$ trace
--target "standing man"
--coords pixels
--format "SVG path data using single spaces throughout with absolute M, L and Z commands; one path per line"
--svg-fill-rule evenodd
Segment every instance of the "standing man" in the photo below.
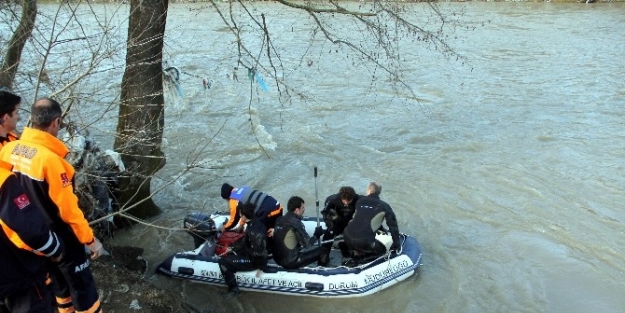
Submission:
M 273 256 L 276 263 L 285 268 L 290 269 L 296 269 L 311 263 L 317 261 L 319 266 L 326 266 L 329 262 L 329 249 L 324 246 L 316 246 L 317 241 L 323 233 L 322 227 L 318 226 L 315 230 L 313 237 L 310 237 L 306 231 L 302 219 L 306 209 L 304 201 L 300 196 L 292 196 L 287 203 L 287 213 L 283 216 L 277 219 L 274 231 L 274 247 Z
M 57 262 L 62 257 L 63 249 L 62 241 L 49 228 L 39 209 L 31 201 L 25 193 L 16 176 L 11 171 L 11 165 L 0 160 L 0 300 L 9 312 L 18 313 L 34 312 L 39 313 L 50 313 L 55 312 L 52 300 L 52 296 L 45 284 L 48 275 L 45 256 Z M 6 312 L 3 308 L 0 312 Z
M 243 251 L 237 255 L 228 255 L 219 259 L 218 263 L 223 277 L 228 287 L 226 294 L 236 296 L 240 293 L 235 274 L 238 271 L 246 271 L 257 270 L 256 276 L 260 277 L 262 270 L 266 267 L 268 260 L 268 256 L 266 248 L 267 230 L 263 222 L 254 216 L 254 206 L 250 203 L 245 203 L 240 208 L 241 214 L 240 219 L 248 225 L 245 228 L 245 236 L 239 240 L 243 240 Z
M 14 132 L 15 129 L 19 120 L 19 108 L 21 101 L 21 97 L 6 90 L 0 90 L 0 149 L 7 143 L 18 139 L 18 136 Z
M 101 312 L 100 303 L 95 283 L 89 267 L 90 263 L 85 254 L 84 245 L 92 252 L 91 259 L 97 259 L 103 251 L 102 245 L 93 232 L 78 205 L 78 200 L 73 189 L 74 168 L 64 158 L 70 151 L 57 137 L 61 124 L 62 110 L 58 102 L 49 98 L 43 98 L 36 101 L 31 108 L 31 118 L 32 128 L 26 126 L 20 139 L 6 144 L 0 152 L 0 159 L 14 165 L 13 169 L 25 190 L 27 196 L 40 208 L 50 227 L 63 241 L 66 247 L 64 256 L 61 261 L 50 268 L 53 289 L 60 313 L 73 312 L 83 312 L 96 313 Z
M 400 246 L 399 235 L 399 231 L 396 217 L 391 207 L 385 202 L 380 199 L 382 187 L 378 182 L 370 182 L 367 188 L 366 196 L 362 197 L 356 204 L 356 208 L 353 219 L 348 224 L 344 231 L 344 239 L 348 248 L 358 252 L 364 257 L 371 255 L 381 255 L 386 253 L 386 246 L 375 238 L 377 230 L 382 226 L 382 222 L 385 221 L 390 230 L 393 242 L 391 249 L 398 249 Z

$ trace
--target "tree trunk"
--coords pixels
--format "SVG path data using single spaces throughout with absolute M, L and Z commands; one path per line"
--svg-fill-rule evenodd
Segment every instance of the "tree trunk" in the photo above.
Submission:
M 128 212 L 140 218 L 157 215 L 160 211 L 150 197 L 151 176 L 164 166 L 165 158 L 161 149 L 164 120 L 164 109 L 162 59 L 163 38 L 165 30 L 168 5 L 168 0 L 131 0 L 127 45 L 126 64 L 122 84 L 115 150 L 120 153 L 130 175 L 120 179 L 120 191 L 117 197 L 121 207 L 136 206 Z
M 0 86 L 11 88 L 16 75 L 22 52 L 26 42 L 31 35 L 34 27 L 37 11 L 37 5 L 36 0 L 22 0 L 22 15 L 17 29 L 11 38 L 3 61 L 0 70 Z

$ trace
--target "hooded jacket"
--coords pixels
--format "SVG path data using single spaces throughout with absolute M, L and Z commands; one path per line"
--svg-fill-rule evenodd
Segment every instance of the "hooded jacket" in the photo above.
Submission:
M 40 130 L 26 127 L 19 140 L 7 143 L 0 151 L 0 160 L 13 164 L 13 171 L 17 176 L 26 193 L 34 204 L 40 208 L 51 229 L 64 239 L 66 244 L 70 244 L 68 240 L 76 240 L 81 244 L 91 244 L 94 240 L 94 234 L 78 205 L 78 199 L 73 190 L 73 182 L 75 171 L 72 165 L 63 158 L 70 152 L 62 141 L 48 133 Z
M 45 257 L 58 257 L 64 252 L 63 242 L 49 228 L 39 209 L 35 206 L 33 202 L 25 193 L 17 178 L 10 170 L 11 165 L 0 161 L 0 253 L 2 261 L 0 268 L 0 297 L 6 297 L 22 290 L 35 283 L 44 281 L 47 277 L 46 262 Z

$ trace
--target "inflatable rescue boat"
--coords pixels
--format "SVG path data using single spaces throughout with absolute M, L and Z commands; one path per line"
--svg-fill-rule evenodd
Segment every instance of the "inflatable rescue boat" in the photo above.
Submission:
M 285 269 L 278 265 L 271 259 L 258 278 L 256 271 L 236 272 L 237 283 L 241 290 L 255 291 L 291 295 L 330 298 L 366 296 L 388 288 L 410 277 L 416 273 L 422 258 L 422 249 L 418 241 L 410 235 L 400 234 L 401 247 L 398 251 L 392 250 L 383 255 L 358 262 L 354 262 L 338 249 L 337 243 L 341 241 L 341 236 L 336 237 L 330 256 L 330 263 L 324 267 L 318 266 L 316 262 L 298 269 Z M 175 253 L 160 264 L 156 269 L 158 273 L 176 278 L 227 287 L 221 274 L 218 263 L 220 256 L 215 252 L 219 250 L 217 230 L 227 219 L 227 214 L 217 214 L 209 215 L 194 212 L 185 218 L 184 227 L 193 236 L 196 249 L 189 251 Z M 318 222 L 315 217 L 304 217 L 303 222 L 308 233 L 312 234 Z M 386 235 L 390 241 L 390 234 L 378 233 L 380 240 Z M 320 222 L 321 226 L 325 227 L 324 223 Z

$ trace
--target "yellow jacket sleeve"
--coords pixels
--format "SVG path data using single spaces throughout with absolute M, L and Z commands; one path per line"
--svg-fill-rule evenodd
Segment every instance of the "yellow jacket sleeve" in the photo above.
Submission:
M 78 197 L 75 195 L 73 187 L 74 169 L 68 162 L 63 159 L 57 159 L 52 161 L 56 164 L 47 164 L 46 180 L 49 186 L 49 195 L 53 202 L 57 205 L 61 219 L 71 227 L 78 240 L 83 244 L 88 244 L 94 241 L 94 235 L 92 230 L 78 205 Z
M 229 210 L 229 218 L 225 224 L 224 225 L 224 229 L 229 230 L 237 226 L 239 223 L 240 218 L 239 213 L 237 208 L 238 206 L 239 201 L 234 199 L 230 199 L 228 200 Z

